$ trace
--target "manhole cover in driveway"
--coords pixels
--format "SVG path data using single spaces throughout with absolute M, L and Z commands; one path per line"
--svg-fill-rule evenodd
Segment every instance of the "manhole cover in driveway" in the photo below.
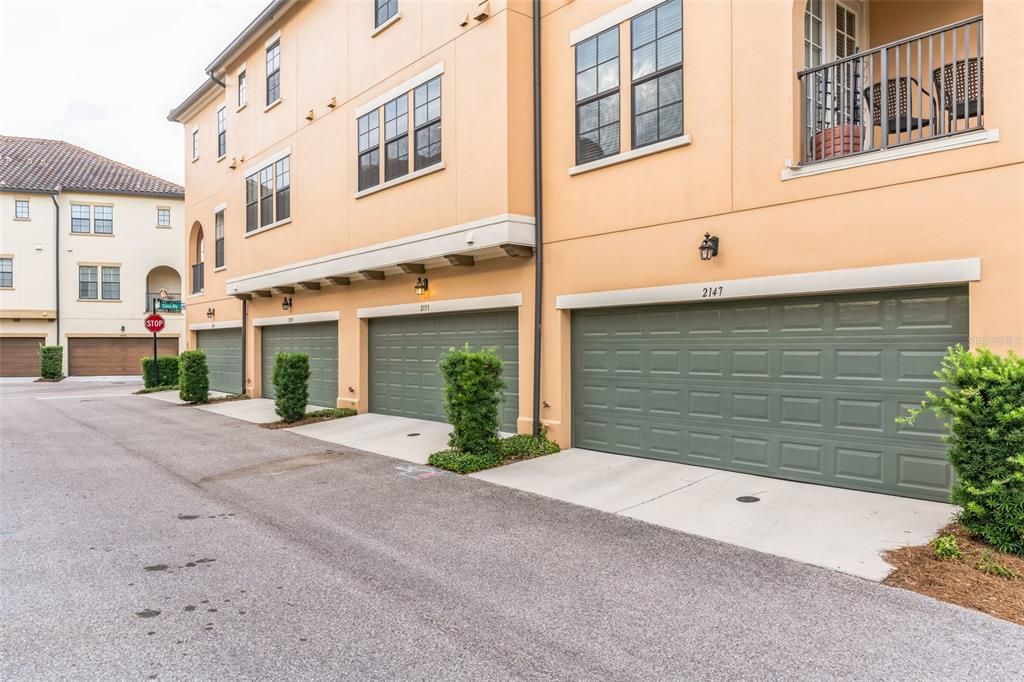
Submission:
M 753 503 L 761 501 L 759 497 L 747 495 L 748 496 L 741 496 L 736 498 L 737 501 L 743 503 Z

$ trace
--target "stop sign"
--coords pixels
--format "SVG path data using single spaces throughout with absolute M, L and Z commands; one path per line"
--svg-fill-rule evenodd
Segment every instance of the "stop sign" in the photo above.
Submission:
M 144 321 L 144 325 L 147 331 L 154 333 L 160 332 L 165 327 L 165 320 L 161 315 L 154 313 L 147 316 Z

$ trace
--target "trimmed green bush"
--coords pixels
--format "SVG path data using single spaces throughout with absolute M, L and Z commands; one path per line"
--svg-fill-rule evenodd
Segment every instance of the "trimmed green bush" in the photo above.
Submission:
M 209 383 L 208 368 L 205 353 L 199 350 L 183 351 L 179 357 L 179 395 L 182 400 L 189 403 L 199 403 L 206 402 L 209 397 Z
M 935 538 L 929 543 L 936 558 L 943 561 L 951 561 L 960 559 L 962 555 L 956 536 L 951 534 L 947 534 Z
M 276 355 L 272 378 L 276 396 L 275 401 L 275 410 L 278 416 L 285 422 L 293 422 L 305 417 L 305 409 L 309 399 L 308 386 L 310 376 L 309 357 L 307 353 L 291 353 L 283 352 Z
M 305 414 L 305 418 L 320 418 L 327 419 L 342 418 L 354 416 L 359 412 L 352 408 L 326 408 L 324 409 L 311 411 Z
M 428 465 L 462 474 L 467 474 L 498 466 L 501 462 L 500 456 L 494 453 L 486 454 L 469 453 L 457 450 L 443 450 L 431 454 L 428 459 Z
M 903 423 L 912 423 L 921 412 L 930 410 L 946 421 L 948 433 L 944 438 L 949 446 L 948 458 L 959 476 L 952 489 L 951 500 L 962 508 L 958 520 L 969 533 L 984 540 L 1000 551 L 1024 556 L 1024 360 L 1011 353 L 1004 358 L 984 348 L 973 353 L 958 345 L 949 351 L 935 375 L 945 384 L 939 393 L 928 392 L 920 407 L 909 411 L 909 416 L 899 419 Z
M 160 356 L 154 366 L 152 357 L 146 356 L 141 359 L 144 388 L 152 388 L 158 386 L 177 385 L 179 370 L 179 361 L 177 356 Z
M 45 380 L 52 381 L 56 381 L 63 378 L 62 364 L 63 354 L 63 348 L 59 345 L 53 346 L 40 346 L 40 376 Z
M 451 349 L 440 361 L 439 367 L 445 382 L 445 412 L 453 430 L 449 438 L 449 445 L 453 450 L 484 456 L 496 456 L 498 452 L 499 409 L 505 384 L 501 376 L 502 362 L 493 349 L 471 351 L 467 343 L 463 349 Z
M 560 452 L 560 446 L 546 437 L 546 431 L 542 431 L 537 437 L 530 434 L 520 434 L 502 439 L 499 443 L 499 452 L 503 460 L 510 459 L 526 459 Z

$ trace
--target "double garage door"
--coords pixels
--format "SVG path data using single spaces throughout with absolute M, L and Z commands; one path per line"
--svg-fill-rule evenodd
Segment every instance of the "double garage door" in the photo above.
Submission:
M 234 328 L 203 330 L 197 332 L 197 348 L 205 353 L 209 372 L 209 389 L 232 394 L 243 392 L 242 342 L 242 329 Z
M 515 432 L 518 415 L 518 316 L 516 310 L 498 310 L 467 313 L 433 314 L 419 316 L 374 318 L 369 321 L 369 404 L 371 412 L 445 422 L 443 384 L 438 364 L 444 354 L 453 347 L 463 347 L 467 342 L 472 349 L 494 348 L 503 362 L 503 374 L 506 385 L 500 416 L 503 431 Z
M 968 299 L 966 287 L 761 300 L 576 311 L 573 316 L 573 440 L 578 447 L 862 490 L 947 501 L 951 475 L 938 421 L 924 414 L 913 427 L 895 421 L 939 384 L 933 375 L 948 347 L 968 340 Z
M 308 354 L 311 374 L 309 382 L 309 400 L 311 404 L 332 408 L 337 405 L 338 391 L 338 321 L 261 327 L 261 357 L 262 397 L 273 399 L 275 395 L 273 383 L 273 370 L 277 353 L 284 352 L 299 352 Z
M 69 376 L 129 376 L 142 375 L 141 358 L 153 355 L 153 338 L 134 337 L 74 337 L 68 339 L 67 347 Z M 178 354 L 178 337 L 158 337 L 157 354 L 173 356 Z

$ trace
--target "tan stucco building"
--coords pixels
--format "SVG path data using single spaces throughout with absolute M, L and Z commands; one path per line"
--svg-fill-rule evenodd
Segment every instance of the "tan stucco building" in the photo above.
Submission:
M 561 444 L 917 497 L 943 499 L 950 480 L 935 424 L 898 426 L 894 419 L 935 383 L 931 375 L 949 344 L 1024 352 L 1024 43 L 1024 2 L 831 0 L 612 2 L 333 2 L 276 0 L 208 66 L 209 80 L 169 115 L 185 132 L 189 344 L 208 350 L 217 389 L 236 390 L 244 384 L 250 395 L 267 395 L 274 352 L 300 349 L 312 355 L 314 402 L 411 417 L 443 419 L 435 361 L 446 348 L 463 343 L 497 347 L 507 366 L 506 429 L 531 430 L 535 412 Z M 535 392 L 536 282 L 541 284 L 539 390 Z M 540 29 L 540 88 L 534 90 L 534 29 Z M 534 108 L 538 101 L 542 163 L 535 165 Z

